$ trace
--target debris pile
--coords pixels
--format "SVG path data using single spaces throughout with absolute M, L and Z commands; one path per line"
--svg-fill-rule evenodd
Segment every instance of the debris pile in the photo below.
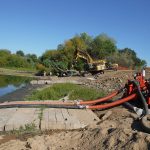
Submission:
M 124 86 L 128 79 L 134 78 L 133 77 L 133 72 L 130 72 L 126 71 L 126 74 L 120 71 L 116 71 L 118 72 L 109 72 L 105 74 L 100 76 L 96 79 L 92 78 L 89 78 L 82 80 L 83 84 L 90 87 L 90 88 L 94 88 L 99 89 L 105 91 L 105 93 L 108 93 L 115 90 L 120 88 Z

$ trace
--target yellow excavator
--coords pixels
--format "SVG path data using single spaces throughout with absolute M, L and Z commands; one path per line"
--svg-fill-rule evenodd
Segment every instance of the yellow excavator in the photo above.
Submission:
M 88 65 L 89 70 L 88 71 L 93 75 L 97 74 L 101 73 L 99 74 L 104 74 L 104 70 L 117 70 L 118 66 L 118 64 L 109 64 L 105 61 L 107 60 L 93 60 L 89 54 L 86 52 L 88 51 L 82 50 L 77 49 L 74 54 L 75 56 L 75 60 L 79 59 L 77 58 L 81 58 L 85 60 L 86 60 L 86 61 Z

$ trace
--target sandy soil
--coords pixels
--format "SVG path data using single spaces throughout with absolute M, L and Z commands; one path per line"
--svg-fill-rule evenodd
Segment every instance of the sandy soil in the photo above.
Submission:
M 13 137 L 7 136 L 1 136 L 0 139 L 3 143 L 1 143 L 0 148 L 0 150 L 27 150 L 31 149 L 36 150 L 88 150 L 107 150 L 105 149 L 111 150 L 122 149 L 145 150 L 150 149 L 150 138 L 149 134 L 143 132 L 141 129 L 139 122 L 137 121 L 137 117 L 134 113 L 130 112 L 126 109 L 120 106 L 121 107 L 114 108 L 110 110 L 100 111 L 101 112 L 96 112 L 100 118 L 109 111 L 111 111 L 110 115 L 106 120 L 102 121 L 94 128 L 87 128 L 82 130 L 66 131 L 48 131 L 42 134 L 29 137 L 24 135 L 20 136 Z
M 116 150 L 120 149 L 127 150 L 125 149 L 138 150 L 145 150 L 150 149 L 150 135 L 144 132 L 138 120 L 138 116 L 133 112 L 127 109 L 122 106 L 117 107 L 106 110 L 94 111 L 101 120 L 94 128 L 87 127 L 87 128 L 81 130 L 65 131 L 48 131 L 40 134 L 34 135 L 29 134 L 29 136 L 23 135 L 18 136 L 14 135 L 0 135 L 0 150 L 31 150 L 29 149 L 36 150 L 93 150 Z M 105 84 L 104 87 L 109 90 L 110 88 L 114 89 L 117 88 L 116 84 L 119 86 L 124 85 L 125 81 L 131 76 L 132 76 L 132 72 L 126 72 L 110 72 L 102 78 L 100 77 L 96 80 L 90 81 L 86 79 L 82 80 L 86 85 L 92 87 L 100 89 L 101 84 Z M 95 83 L 94 87 L 93 81 Z M 114 85 L 114 87 L 109 85 Z

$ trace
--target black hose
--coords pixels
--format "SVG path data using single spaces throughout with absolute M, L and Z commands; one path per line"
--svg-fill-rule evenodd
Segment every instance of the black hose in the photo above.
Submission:
M 134 111 L 134 106 L 128 102 L 124 102 L 126 103 L 123 103 L 123 106 L 133 111 Z
M 141 98 L 141 103 L 142 101 L 144 111 L 145 111 L 143 115 L 144 115 L 144 116 L 149 114 L 147 102 L 146 104 L 146 100 L 143 95 L 140 89 L 139 85 L 136 81 L 132 81 L 133 84 L 137 87 L 137 91 L 140 98 Z
M 71 106 L 59 105 L 51 105 L 39 104 L 41 105 L 35 104 L 20 104 L 22 105 L 18 104 L 13 104 L 15 105 L 6 105 L 0 106 L 0 110 L 2 108 L 10 108 L 14 107 L 21 108 L 33 108 L 37 107 L 35 108 L 39 107 L 52 108 L 59 108 L 74 109 L 85 109 L 86 107 L 81 105 L 77 106 L 79 105 L 75 106 Z
M 136 81 L 132 81 L 133 83 L 137 88 L 137 90 L 142 102 L 144 111 L 145 111 L 143 115 L 144 115 L 140 121 L 141 121 L 141 123 L 143 130 L 147 132 L 148 133 L 150 133 L 150 127 L 148 121 L 149 113 L 148 106 L 146 102 L 146 100 L 143 95 L 137 82 Z

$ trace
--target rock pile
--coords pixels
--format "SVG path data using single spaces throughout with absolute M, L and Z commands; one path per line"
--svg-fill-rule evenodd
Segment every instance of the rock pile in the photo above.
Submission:
M 115 90 L 120 89 L 122 87 L 124 87 L 125 83 L 129 80 L 127 79 L 132 79 L 133 77 L 132 73 L 130 72 L 125 74 L 120 71 L 119 70 L 116 74 L 116 72 L 112 72 L 111 76 L 109 72 L 108 74 L 99 76 L 97 79 L 91 78 L 89 78 L 82 80 L 83 84 L 90 87 L 91 88 L 95 88 L 103 91 L 107 93 L 108 93 Z

